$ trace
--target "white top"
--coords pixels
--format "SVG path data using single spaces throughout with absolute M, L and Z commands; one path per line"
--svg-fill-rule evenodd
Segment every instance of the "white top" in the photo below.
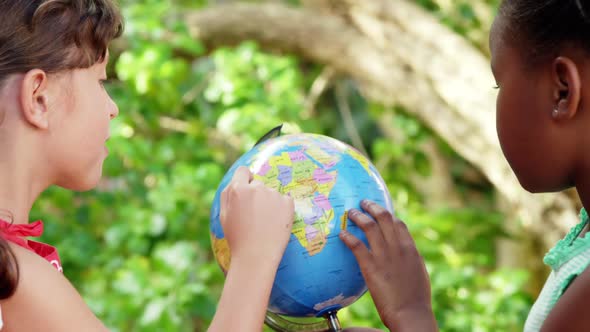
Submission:
M 590 263 L 590 248 L 587 248 L 585 251 L 576 256 L 556 270 L 552 271 L 543 288 L 538 298 L 533 306 L 525 323 L 524 332 L 539 332 L 545 320 L 557 301 L 571 282 L 573 278 L 583 272 Z
M 569 232 L 566 237 L 558 242 L 555 247 L 550 250 L 545 257 L 543 262 L 553 268 L 540 294 L 532 308 L 526 321 L 524 328 L 524 332 L 539 332 L 544 322 L 559 299 L 565 292 L 573 280 L 585 270 L 590 264 L 590 233 L 586 233 L 583 237 L 580 237 L 581 232 L 588 223 L 588 216 L 584 210 L 581 212 L 581 222 Z

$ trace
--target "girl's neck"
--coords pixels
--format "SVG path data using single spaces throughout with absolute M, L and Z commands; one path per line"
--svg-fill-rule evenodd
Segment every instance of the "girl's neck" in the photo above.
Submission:
M 582 169 L 577 172 L 575 180 L 575 184 L 578 195 L 584 208 L 588 211 L 590 211 L 590 164 L 589 167 L 582 167 Z
M 33 195 L 25 190 L 10 190 L 11 186 L 5 187 L 6 182 L 2 181 L 6 179 L 0 179 L 0 197 L 1 206 L 0 211 L 0 220 L 2 220 L 16 224 L 25 224 L 29 222 L 29 212 L 32 207 L 33 202 L 34 201 L 26 197 L 32 197 Z
M 29 222 L 29 213 L 34 202 L 42 191 L 46 189 L 48 185 L 39 181 L 43 172 L 42 164 L 35 159 L 33 154 L 23 146 L 18 143 L 11 145 L 1 143 L 8 143 L 0 141 L 0 219 L 12 217 L 12 220 L 5 220 L 17 224 L 25 224 Z M 0 139 L 5 138 L 0 133 Z

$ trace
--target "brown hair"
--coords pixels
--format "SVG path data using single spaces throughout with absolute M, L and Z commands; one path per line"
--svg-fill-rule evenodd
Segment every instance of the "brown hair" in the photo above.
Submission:
M 25 73 L 33 69 L 40 69 L 49 74 L 80 68 L 87 68 L 104 59 L 110 42 L 121 35 L 123 28 L 123 22 L 117 7 L 112 0 L 0 0 L 0 89 L 11 74 Z M 18 267 L 14 255 L 0 233 L 0 300 L 9 297 L 14 293 L 18 280 Z M 4 117 L 2 110 L 0 110 L 0 125 Z
M 10 297 L 14 294 L 18 280 L 19 274 L 18 265 L 15 257 L 6 240 L 0 237 L 0 300 L 2 300 Z
M 19 276 L 19 270 L 15 255 L 9 246 L 7 241 L 3 238 L 0 229 L 0 300 L 8 298 L 14 294 Z M 0 208 L 0 221 L 11 223 L 13 222 L 12 214 L 8 211 Z

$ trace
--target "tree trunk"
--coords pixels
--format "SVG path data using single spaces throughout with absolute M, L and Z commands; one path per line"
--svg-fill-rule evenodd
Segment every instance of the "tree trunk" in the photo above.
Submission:
M 505 203 L 503 210 L 510 217 L 509 228 L 519 234 L 531 234 L 532 241 L 545 250 L 553 245 L 577 220 L 574 201 L 564 193 L 533 196 L 522 189 L 502 154 L 495 131 L 495 101 L 494 80 L 489 69 L 489 61 L 484 55 L 464 39 L 441 24 L 431 15 L 411 2 L 404 0 L 315 0 L 303 2 L 305 7 L 297 8 L 275 3 L 252 4 L 238 3 L 215 6 L 186 14 L 185 18 L 192 35 L 211 47 L 236 44 L 246 40 L 256 40 L 265 50 L 296 54 L 310 61 L 331 67 L 337 73 L 351 77 L 356 81 L 366 98 L 385 105 L 399 105 L 417 117 L 483 173 L 496 188 Z M 513 248 L 499 258 L 514 257 L 514 249 L 525 253 L 532 246 L 528 243 Z M 541 268 L 536 265 L 528 267 L 536 269 Z

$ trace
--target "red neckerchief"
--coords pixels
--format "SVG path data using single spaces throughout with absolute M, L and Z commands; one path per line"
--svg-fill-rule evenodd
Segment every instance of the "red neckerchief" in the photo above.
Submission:
M 0 219 L 0 235 L 6 240 L 14 243 L 37 254 L 45 259 L 56 268 L 59 272 L 63 272 L 61 262 L 56 248 L 47 244 L 26 239 L 25 237 L 38 237 L 42 235 L 44 229 L 42 221 L 39 220 L 29 224 L 12 224 Z

